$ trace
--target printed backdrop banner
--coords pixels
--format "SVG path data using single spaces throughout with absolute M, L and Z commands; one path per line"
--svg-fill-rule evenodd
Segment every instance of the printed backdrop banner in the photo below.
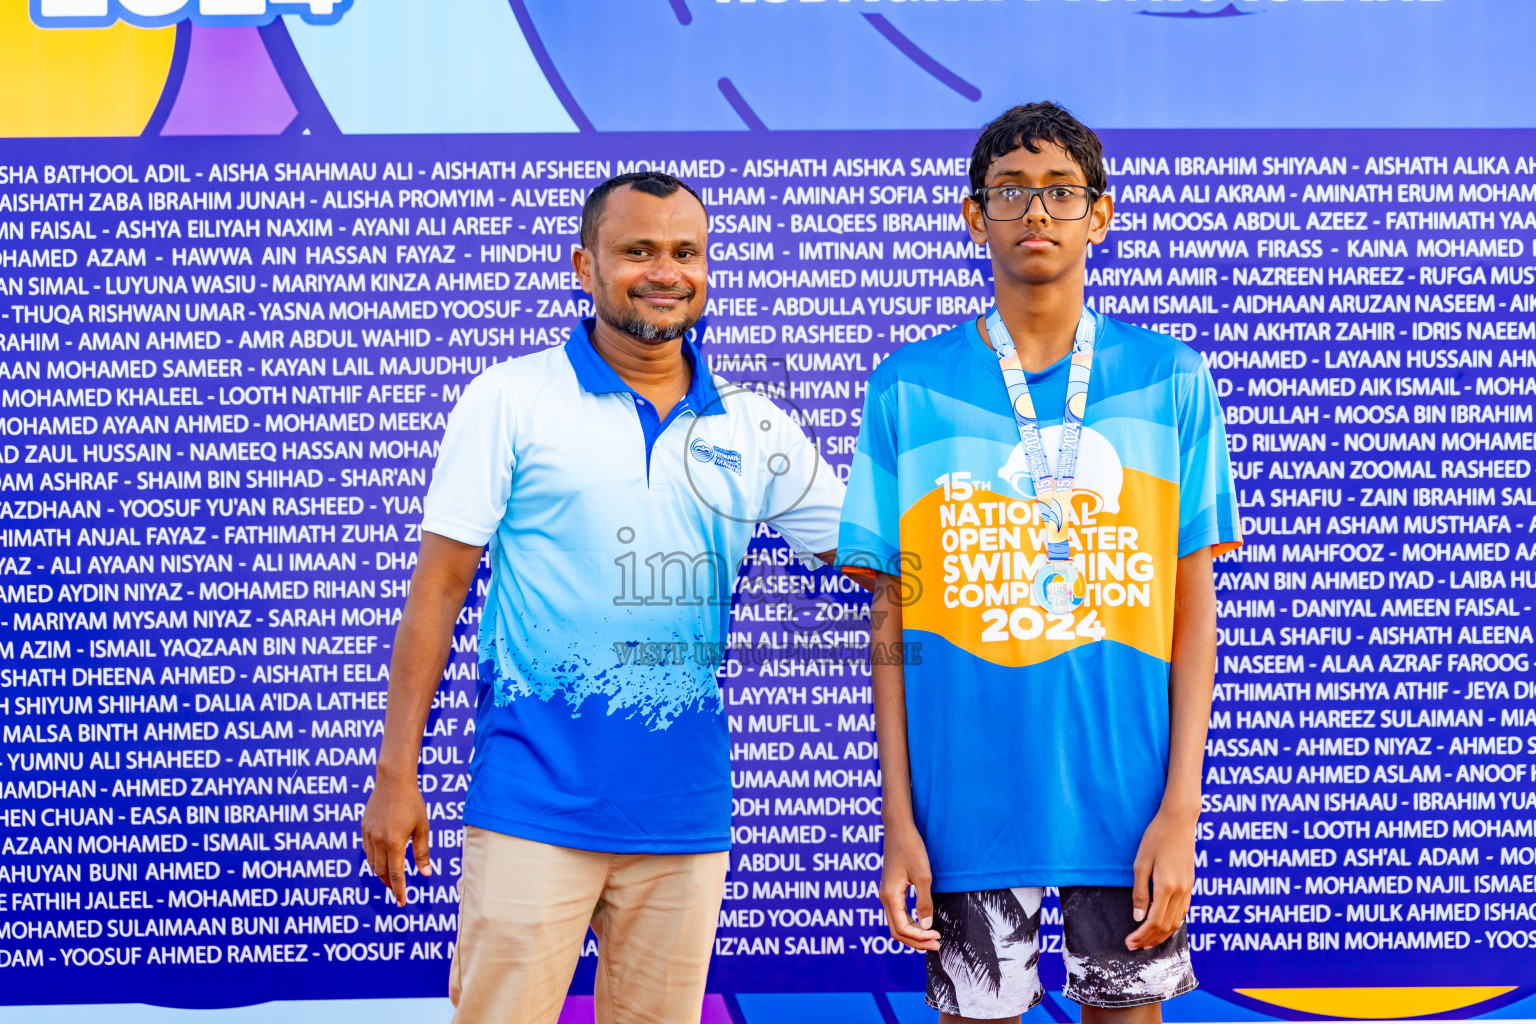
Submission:
M 1222 396 L 1247 545 L 1217 563 L 1221 640 L 1190 935 L 1202 988 L 1167 1005 L 1170 1021 L 1536 1017 L 1536 616 L 1536 110 L 1535 7 L 1484 0 L 584 0 L 29 0 L 0 12 L 0 777 L 0 1020 L 166 1019 L 162 1006 L 257 1020 L 441 1019 L 454 938 L 483 574 L 464 613 L 421 757 L 436 869 L 397 910 L 362 864 L 357 823 L 371 788 L 392 638 L 414 561 L 423 496 L 449 408 L 477 371 L 560 342 L 592 307 L 569 268 L 582 201 L 597 182 L 628 169 L 667 169 L 698 187 L 711 213 L 709 309 L 696 334 L 712 368 L 779 401 L 846 475 L 869 373 L 891 352 L 986 311 L 991 265 L 958 218 L 975 130 L 1013 102 L 1055 98 L 1102 130 L 1117 218 L 1088 264 L 1089 298 L 1101 312 L 1176 336 L 1204 355 Z M 705 1017 L 712 1022 L 924 1022 L 922 958 L 892 944 L 876 896 L 882 841 L 863 593 L 828 571 L 807 572 L 763 529 L 741 571 L 721 690 L 733 742 L 734 840 Z M 1045 1002 L 1028 1020 L 1076 1020 L 1062 987 L 1060 909 L 1052 894 L 1043 911 Z M 595 943 L 587 941 L 565 1020 L 590 1020 Z M 1094 603 L 1135 602 L 1138 584 L 1101 560 Z

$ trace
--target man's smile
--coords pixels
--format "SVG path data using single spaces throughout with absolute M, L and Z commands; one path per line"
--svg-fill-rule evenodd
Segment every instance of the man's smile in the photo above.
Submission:
M 670 309 L 681 303 L 685 303 L 691 300 L 695 294 L 691 291 L 670 291 L 658 289 L 631 291 L 631 296 L 654 308 L 661 309 Z

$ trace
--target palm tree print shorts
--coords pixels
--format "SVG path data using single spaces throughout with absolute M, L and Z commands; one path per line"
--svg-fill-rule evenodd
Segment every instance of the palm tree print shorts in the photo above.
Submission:
M 1044 998 L 1038 972 L 1042 887 L 1019 888 L 934 894 L 934 927 L 940 934 L 940 950 L 926 953 L 928 1005 L 940 1011 L 972 1018 L 1008 1017 L 1026 1012 Z M 1125 948 L 1125 938 L 1139 926 L 1132 918 L 1131 888 L 1127 887 L 1060 887 L 1067 979 L 1064 994 L 1079 1004 L 1107 1008 L 1123 1008 L 1155 1003 L 1186 993 L 1196 987 L 1184 925 L 1157 947 L 1132 951 Z

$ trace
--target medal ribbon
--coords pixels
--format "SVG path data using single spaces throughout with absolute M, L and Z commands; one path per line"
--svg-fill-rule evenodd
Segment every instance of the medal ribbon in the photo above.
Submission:
M 1046 459 L 1033 401 L 1010 334 L 995 304 L 986 317 L 987 330 L 1000 365 L 1033 481 L 1037 503 L 1047 526 L 1047 557 L 1052 561 L 1068 561 L 1071 557 L 1066 531 L 1066 512 L 1070 505 L 1094 351 L 1098 315 L 1085 305 L 1078 323 L 1070 362 L 1061 441 L 1058 456 L 1056 473 L 1052 474 Z

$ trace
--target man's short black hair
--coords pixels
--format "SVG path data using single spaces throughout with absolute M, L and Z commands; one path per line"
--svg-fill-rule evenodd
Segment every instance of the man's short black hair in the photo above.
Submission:
M 595 243 L 598 224 L 610 194 L 616 189 L 627 186 L 646 194 L 661 198 L 666 198 L 676 194 L 679 189 L 685 190 L 703 205 L 698 193 L 684 181 L 666 173 L 646 171 L 629 173 L 610 178 L 592 190 L 583 207 L 580 231 L 581 246 L 590 249 Z
M 969 183 L 973 194 L 986 185 L 986 174 L 993 162 L 1022 147 L 1032 153 L 1039 153 L 1038 143 L 1046 142 L 1058 144 L 1077 164 L 1084 174 L 1088 185 L 1102 194 L 1107 186 L 1100 141 L 1095 133 L 1055 102 L 1041 101 L 1011 108 L 983 128 L 974 146 L 969 167 Z

